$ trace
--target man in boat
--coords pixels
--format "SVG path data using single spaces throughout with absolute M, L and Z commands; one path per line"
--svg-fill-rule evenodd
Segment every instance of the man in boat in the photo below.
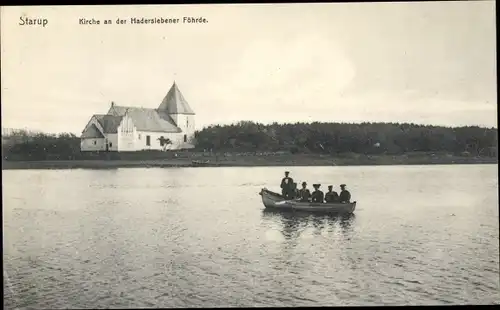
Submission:
M 333 191 L 333 186 L 331 185 L 328 186 L 328 191 L 325 195 L 325 202 L 328 203 L 333 203 L 338 202 L 339 198 L 339 196 L 337 192 Z
M 302 183 L 302 188 L 299 190 L 298 197 L 301 202 L 309 202 L 310 196 L 311 198 L 311 194 L 310 192 L 308 188 L 307 190 L 307 183 L 305 182 Z
M 342 184 L 340 185 L 341 191 L 339 198 L 339 202 L 344 203 L 350 203 L 351 195 L 349 191 L 345 189 L 346 185 L 344 184 Z
M 280 187 L 281 187 L 282 191 L 282 196 L 286 197 L 284 198 L 289 198 L 292 190 L 293 183 L 294 183 L 292 178 L 290 177 L 289 176 L 289 171 L 285 171 L 285 177 L 282 179 Z
M 299 189 L 297 188 L 297 184 L 295 181 L 292 185 L 292 188 L 291 195 L 290 199 L 294 199 L 300 197 Z
M 321 185 L 322 184 L 313 184 L 314 189 L 315 189 L 313 193 L 312 194 L 312 202 L 321 203 L 325 202 L 324 201 L 324 193 L 319 189 Z

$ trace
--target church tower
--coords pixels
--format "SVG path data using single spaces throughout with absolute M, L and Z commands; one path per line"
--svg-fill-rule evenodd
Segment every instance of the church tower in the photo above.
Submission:
M 194 137 L 195 127 L 195 114 L 185 99 L 174 81 L 172 86 L 158 108 L 158 112 L 166 112 L 172 119 L 175 123 L 182 131 L 182 136 L 179 142 L 182 143 L 190 143 Z

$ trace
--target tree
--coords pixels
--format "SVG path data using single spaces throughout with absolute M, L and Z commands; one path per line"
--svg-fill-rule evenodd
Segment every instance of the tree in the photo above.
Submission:
M 357 124 L 335 123 L 314 123 L 276 124 L 265 125 L 246 121 L 235 124 L 223 126 L 219 125 L 209 126 L 195 133 L 195 146 L 198 150 L 231 151 L 243 152 L 258 151 L 283 151 L 303 154 L 308 152 L 330 154 L 350 153 L 365 154 L 403 154 L 415 151 L 460 154 L 466 151 L 473 156 L 482 156 L 497 157 L 498 133 L 496 128 L 482 128 L 477 126 L 455 127 L 428 126 L 412 124 L 382 123 L 365 123 Z M 22 131 L 11 137 L 2 137 L 2 146 L 3 156 L 9 159 L 18 160 L 70 159 L 87 158 L 80 150 L 80 138 L 70 133 L 62 133 L 58 135 Z M 158 138 L 165 151 L 172 141 L 167 138 L 162 137 Z
M 275 123 L 267 125 L 245 121 L 234 124 L 223 126 L 210 126 L 196 132 L 197 143 L 196 147 L 200 149 L 210 149 L 214 148 L 221 151 L 251 151 L 265 150 L 303 152 L 326 153 L 330 154 L 351 152 L 363 154 L 378 154 L 383 153 L 396 155 L 415 151 L 460 153 L 466 150 L 475 154 L 491 154 L 483 150 L 497 145 L 497 128 L 482 128 L 475 126 L 453 128 L 437 126 L 428 126 L 404 123 L 372 123 L 366 122 L 359 124 L 335 123 L 323 123 L 315 122 L 310 124 L 298 122 L 294 124 L 281 124 Z
M 162 135 L 161 137 L 157 139 L 160 143 L 160 146 L 162 146 L 164 151 L 167 149 L 168 145 L 171 145 L 172 143 L 172 141 L 168 138 L 164 138 Z

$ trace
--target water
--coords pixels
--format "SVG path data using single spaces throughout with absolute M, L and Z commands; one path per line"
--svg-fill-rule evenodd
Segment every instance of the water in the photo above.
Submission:
M 4 291 L 6 308 L 71 308 L 301 306 L 486 304 L 499 303 L 499 263 L 498 182 L 496 165 L 444 166 L 314 167 L 289 168 L 296 181 L 320 182 L 324 185 L 346 183 L 358 205 L 353 217 L 284 214 L 264 212 L 258 191 L 263 187 L 277 189 L 284 168 L 242 168 L 130 169 L 104 170 L 3 170 L 4 260 Z

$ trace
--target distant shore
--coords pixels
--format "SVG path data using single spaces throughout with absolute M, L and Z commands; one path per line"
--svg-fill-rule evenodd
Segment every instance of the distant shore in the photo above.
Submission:
M 415 156 L 399 155 L 395 156 L 385 155 L 356 155 L 348 158 L 325 155 L 316 155 L 294 154 L 296 155 L 272 156 L 251 155 L 238 157 L 234 156 L 209 156 L 201 158 L 177 158 L 142 160 L 105 160 L 101 159 L 85 160 L 56 160 L 34 161 L 14 161 L 2 160 L 2 170 L 29 169 L 105 169 L 128 168 L 148 168 L 155 167 L 159 168 L 182 167 L 238 167 L 293 166 L 364 166 L 387 165 L 427 165 L 438 164 L 442 165 L 453 164 L 497 164 L 499 159 L 491 157 L 473 157 L 448 155 L 444 156 Z

